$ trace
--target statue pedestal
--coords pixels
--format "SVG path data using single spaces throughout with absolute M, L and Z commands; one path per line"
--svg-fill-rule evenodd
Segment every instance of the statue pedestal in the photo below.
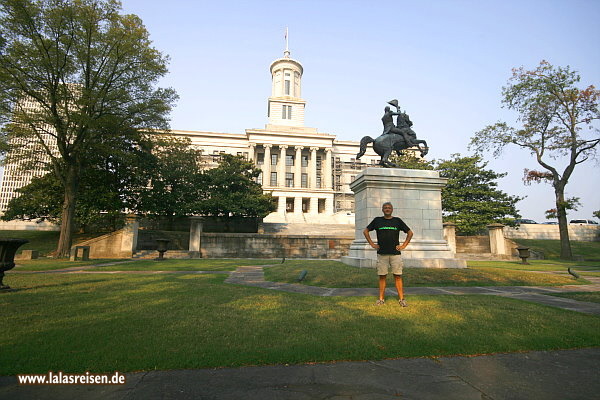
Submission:
M 342 262 L 349 265 L 374 268 L 376 264 L 376 250 L 370 247 L 363 235 L 363 231 L 373 218 L 383 215 L 381 208 L 384 202 L 391 202 L 394 207 L 393 215 L 401 218 L 413 230 L 414 236 L 406 250 L 402 252 L 405 267 L 450 268 L 466 268 L 466 261 L 454 259 L 455 254 L 449 246 L 443 235 L 441 199 L 441 190 L 445 185 L 447 179 L 439 177 L 438 171 L 414 170 L 391 168 L 369 168 L 365 169 L 350 186 L 355 194 L 355 239 L 350 248 L 349 256 L 342 257 Z M 402 243 L 405 236 L 401 232 L 400 243 Z M 371 232 L 372 238 L 376 241 L 375 232 Z

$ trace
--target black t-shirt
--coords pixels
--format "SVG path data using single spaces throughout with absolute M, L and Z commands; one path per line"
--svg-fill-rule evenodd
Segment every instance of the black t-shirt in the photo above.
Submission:
M 387 219 L 381 216 L 373 219 L 367 228 L 370 231 L 376 230 L 378 244 L 380 247 L 377 253 L 380 254 L 395 255 L 402 253 L 395 248 L 399 243 L 399 231 L 403 231 L 405 233 L 409 233 L 410 229 L 399 217 L 394 217 Z

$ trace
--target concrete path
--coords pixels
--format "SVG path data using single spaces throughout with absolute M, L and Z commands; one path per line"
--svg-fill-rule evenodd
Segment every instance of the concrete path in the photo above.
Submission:
M 290 366 L 277 365 L 273 366 L 217 369 L 152 371 L 126 374 L 126 384 L 119 386 L 19 386 L 16 377 L 0 377 L 0 399 L 23 400 L 35 399 L 46 400 L 85 399 L 122 400 L 186 399 L 245 400 L 304 400 L 308 399 L 337 400 L 388 400 L 393 399 L 416 400 L 580 400 L 598 399 L 600 391 L 600 348 L 578 350 L 544 351 L 464 357 L 417 358 L 361 362 L 344 362 Z
M 549 287 L 537 286 L 511 286 L 469 287 L 406 287 L 404 291 L 406 296 L 415 295 L 460 295 L 477 294 L 494 295 L 512 298 L 579 312 L 600 316 L 600 303 L 578 301 L 549 295 L 553 293 L 584 292 L 600 292 L 600 278 L 586 277 L 593 283 L 586 285 L 569 285 Z M 301 284 L 294 284 L 264 281 L 264 266 L 243 266 L 236 269 L 225 281 L 226 283 L 250 286 L 295 293 L 301 293 L 322 296 L 378 296 L 378 288 L 330 288 L 318 287 Z M 397 296 L 395 289 L 390 288 L 386 290 L 386 296 Z

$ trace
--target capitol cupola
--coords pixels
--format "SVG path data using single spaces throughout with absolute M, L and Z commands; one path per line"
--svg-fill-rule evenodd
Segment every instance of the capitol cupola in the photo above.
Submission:
M 269 124 L 300 127 L 304 126 L 304 111 L 306 102 L 301 97 L 301 82 L 303 71 L 302 65 L 296 60 L 290 58 L 290 52 L 288 48 L 287 33 L 286 29 L 286 47 L 283 58 L 280 58 L 272 62 L 270 66 L 270 72 L 272 76 L 272 92 L 269 98 L 268 112 Z

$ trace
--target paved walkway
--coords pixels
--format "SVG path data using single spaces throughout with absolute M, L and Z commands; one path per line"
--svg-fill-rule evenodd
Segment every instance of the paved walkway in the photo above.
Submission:
M 416 400 L 579 400 L 597 399 L 600 392 L 600 348 L 501 354 L 470 357 L 417 358 L 360 362 L 344 362 L 287 366 L 281 365 L 258 367 L 188 370 L 152 371 L 126 374 L 126 385 L 117 386 L 19 386 L 16 377 L 0 377 L 0 398 L 15 400 L 41 399 L 50 400 L 80 399 L 93 400 L 215 399 L 222 400 L 305 400 L 309 399 L 328 400 L 388 400 L 393 399 Z

